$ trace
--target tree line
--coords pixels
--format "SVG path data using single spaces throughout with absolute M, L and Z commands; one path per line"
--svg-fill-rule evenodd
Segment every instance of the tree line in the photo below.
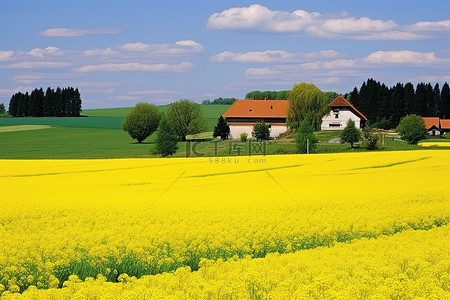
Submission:
M 272 100 L 287 100 L 289 95 L 290 90 L 285 90 L 281 91 L 253 91 L 246 94 L 245 99 L 248 100 L 261 100 L 267 98 L 265 99 Z
M 69 87 L 61 89 L 59 86 L 56 91 L 48 87 L 45 93 L 42 88 L 33 90 L 30 94 L 28 92 L 24 93 L 19 92 L 13 95 L 9 103 L 9 114 L 14 117 L 79 117 L 82 109 L 81 108 L 82 102 L 80 93 L 78 88 Z
M 225 105 L 229 105 L 233 104 L 236 100 L 236 98 L 225 98 L 219 97 L 221 98 L 214 99 L 213 101 L 209 100 L 203 100 L 202 103 L 204 105 L 214 104 Z
M 364 82 L 359 90 L 355 87 L 349 95 L 350 102 L 368 118 L 368 123 L 375 127 L 386 129 L 395 128 L 399 125 L 401 118 L 407 115 L 415 114 L 424 117 L 431 117 L 450 118 L 450 93 L 448 83 L 444 83 L 441 90 L 438 83 L 434 87 L 429 83 L 418 83 L 416 87 L 411 83 L 397 83 L 394 87 L 390 87 L 373 79 L 369 79 Z

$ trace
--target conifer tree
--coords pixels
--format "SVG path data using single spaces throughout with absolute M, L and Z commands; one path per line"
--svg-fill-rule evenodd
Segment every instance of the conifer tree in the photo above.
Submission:
M 347 122 L 346 126 L 342 132 L 341 135 L 341 143 L 350 143 L 352 149 L 355 148 L 353 144 L 359 141 L 360 137 L 360 133 L 358 129 L 356 128 L 355 123 L 353 120 L 349 119 Z
M 449 86 L 447 82 L 445 82 L 442 88 L 441 95 L 441 116 L 444 118 L 450 118 L 450 91 Z
M 219 137 L 223 140 L 228 139 L 230 132 L 230 128 L 229 126 L 222 116 L 219 117 L 217 125 L 214 128 L 213 136 L 214 138 Z

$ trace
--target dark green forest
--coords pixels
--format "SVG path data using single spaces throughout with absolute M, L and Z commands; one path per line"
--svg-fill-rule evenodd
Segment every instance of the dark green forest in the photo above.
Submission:
M 9 105 L 9 114 L 15 117 L 80 117 L 82 101 L 80 93 L 77 87 L 75 90 L 73 87 L 63 88 L 58 87 L 56 91 L 48 87 L 45 93 L 42 88 L 33 90 L 30 94 L 28 92 L 24 93 L 18 92 L 12 96 Z
M 438 83 L 433 87 L 430 83 L 418 83 L 416 87 L 411 83 L 397 83 L 394 87 L 390 87 L 373 79 L 369 79 L 359 88 L 355 87 L 348 97 L 351 103 L 367 117 L 370 124 L 374 127 L 385 129 L 395 128 L 399 123 L 400 119 L 405 116 L 411 114 L 415 114 L 424 117 L 431 117 L 450 118 L 450 98 L 449 85 L 445 82 L 441 89 Z

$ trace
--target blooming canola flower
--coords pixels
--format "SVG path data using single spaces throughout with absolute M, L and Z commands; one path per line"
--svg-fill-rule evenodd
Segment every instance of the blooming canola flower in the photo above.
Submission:
M 442 279 L 448 278 L 448 254 L 442 247 L 449 242 L 447 225 L 450 219 L 450 186 L 443 181 L 450 172 L 450 150 L 422 150 L 416 151 L 240 157 L 230 160 L 200 158 L 84 160 L 0 160 L 0 184 L 2 188 L 0 220 L 0 291 L 4 297 L 71 298 L 78 294 L 107 295 L 120 288 L 123 299 L 127 293 L 163 298 L 180 295 L 234 295 L 238 298 L 282 298 L 286 295 L 319 298 L 321 289 L 325 298 L 345 298 L 356 290 L 373 298 L 387 297 L 407 284 L 409 296 L 426 297 L 448 295 L 448 288 Z M 387 256 L 373 256 L 379 250 L 396 257 L 402 253 L 405 261 L 383 262 Z M 411 256 L 412 264 L 405 249 L 409 244 L 428 253 Z M 357 274 L 362 276 L 349 290 L 341 287 Z M 346 265 L 352 256 L 361 256 L 361 261 Z M 274 277 L 260 277 L 269 270 L 276 270 Z M 296 282 L 288 274 L 301 276 Z M 341 290 L 343 295 L 327 294 Z

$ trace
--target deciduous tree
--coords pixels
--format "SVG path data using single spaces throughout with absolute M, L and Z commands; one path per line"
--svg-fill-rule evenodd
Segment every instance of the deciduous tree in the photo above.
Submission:
M 307 120 L 314 128 L 314 130 L 320 130 L 320 128 L 322 117 L 328 113 L 329 107 L 326 99 L 321 91 L 314 84 L 308 83 L 300 83 L 295 85 L 289 94 L 289 108 L 287 121 L 289 126 L 293 129 L 297 129 L 303 120 Z
M 397 128 L 397 130 L 403 140 L 407 141 L 410 144 L 417 144 L 421 140 L 426 138 L 427 134 L 425 124 L 421 116 L 416 115 L 412 114 L 402 118 Z
M 172 124 L 178 136 L 181 141 L 185 141 L 188 134 L 196 134 L 200 132 L 205 129 L 205 122 L 203 118 L 200 105 L 189 100 L 185 99 L 184 100 L 180 100 L 171 104 L 167 111 L 167 118 Z
M 125 117 L 121 127 L 128 132 L 131 137 L 141 143 L 157 129 L 161 118 L 161 114 L 158 110 L 153 104 L 143 103 L 138 103 Z
M 268 125 L 263 121 L 265 120 L 260 120 L 262 121 L 257 122 L 253 128 L 252 135 L 256 140 L 269 140 L 270 138 L 270 133 Z

